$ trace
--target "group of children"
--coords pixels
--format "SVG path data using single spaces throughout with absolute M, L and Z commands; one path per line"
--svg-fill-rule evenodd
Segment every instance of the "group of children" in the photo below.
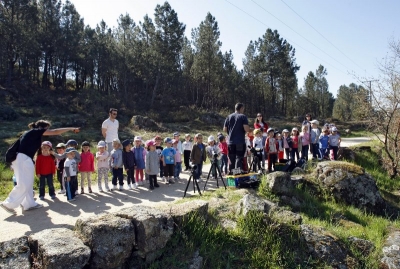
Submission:
M 313 154 L 313 159 L 324 160 L 337 160 L 337 155 L 341 140 L 337 127 L 332 124 L 325 124 L 322 130 L 318 127 L 319 123 L 317 120 L 310 120 L 303 123 L 300 133 L 297 127 L 292 128 L 291 132 L 287 129 L 282 130 L 282 133 L 277 132 L 272 128 L 267 129 L 267 137 L 263 145 L 262 133 L 260 129 L 254 129 L 253 134 L 248 137 L 247 143 L 253 146 L 262 156 L 262 160 L 260 163 L 264 169 L 264 160 L 268 159 L 268 172 L 272 172 L 272 168 L 279 159 L 293 160 L 297 159 L 297 162 L 302 159 L 308 162 L 308 154 L 309 150 Z

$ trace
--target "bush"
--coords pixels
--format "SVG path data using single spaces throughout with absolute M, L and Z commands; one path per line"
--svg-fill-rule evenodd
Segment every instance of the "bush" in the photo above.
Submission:
M 0 118 L 6 121 L 13 121 L 17 119 L 18 118 L 18 114 L 17 113 L 12 107 L 7 106 L 3 106 L 1 107 L 0 108 Z

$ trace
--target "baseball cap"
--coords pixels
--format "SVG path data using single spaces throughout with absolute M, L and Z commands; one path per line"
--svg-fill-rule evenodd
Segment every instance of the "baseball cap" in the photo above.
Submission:
M 154 140 L 147 140 L 145 143 L 147 147 L 154 146 L 155 146 L 155 144 Z
M 76 140 L 71 139 L 67 141 L 66 146 L 74 145 L 77 146 L 78 144 Z
M 90 143 L 88 141 L 84 141 L 82 144 L 82 148 L 84 146 L 89 146 L 90 148 Z
M 41 145 L 44 146 L 45 145 L 50 147 L 51 149 L 52 147 L 52 143 L 49 141 L 43 141 Z
M 176 132 L 172 135 L 175 137 L 176 136 L 180 136 L 180 133 L 178 132 Z
M 97 145 L 98 149 L 100 147 L 106 147 L 106 142 L 101 140 L 101 142 L 100 140 Z
M 313 120 L 309 122 L 312 124 L 314 124 L 319 125 L 319 121 L 317 120 Z
M 289 133 L 289 130 L 287 129 L 283 129 L 282 133 Z
M 63 143 L 58 143 L 56 147 L 57 148 L 64 148 L 67 146 Z
M 168 137 L 164 139 L 164 143 L 172 143 L 172 139 Z
M 337 127 L 332 127 L 331 131 L 333 132 L 337 132 Z
M 134 141 L 142 141 L 142 138 L 140 136 L 136 136 L 134 139 Z
M 124 148 L 130 144 L 131 144 L 131 141 L 128 139 L 127 139 L 123 141 L 122 144 L 122 145 Z
M 208 137 L 208 142 L 216 141 L 215 140 L 214 135 L 213 137 L 212 135 Z
M 68 147 L 65 152 L 67 153 L 76 152 L 78 151 L 76 149 L 72 147 Z

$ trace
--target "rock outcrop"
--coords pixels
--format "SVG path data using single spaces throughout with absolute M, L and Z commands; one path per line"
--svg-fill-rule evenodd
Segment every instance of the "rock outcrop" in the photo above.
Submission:
M 28 244 L 28 240 L 26 236 L 0 243 L 0 268 L 5 269 L 12 269 L 16 268 L 21 269 L 31 269 L 30 256 L 31 252 Z
M 192 216 L 193 215 L 198 215 L 196 216 L 201 217 L 205 220 L 207 220 L 208 216 L 208 202 L 203 200 L 193 200 L 188 202 L 177 204 L 173 204 L 168 207 L 162 209 L 165 213 L 171 215 L 175 224 L 180 227 L 184 222 L 186 220 Z
M 85 246 L 81 240 L 76 237 L 74 232 L 66 228 L 56 228 L 54 229 L 48 229 L 37 233 L 31 234 L 28 238 L 30 247 L 35 257 L 37 263 L 39 263 L 40 268 L 47 269 L 64 269 L 62 268 L 81 269 L 89 262 L 91 251 L 89 247 Z
M 292 194 L 291 193 L 295 187 L 294 183 L 291 179 L 290 174 L 285 172 L 274 172 L 267 175 L 267 179 L 269 187 L 273 193 L 281 195 L 290 194 Z
M 390 269 L 399 269 L 400 267 L 400 230 L 395 230 L 391 231 L 388 236 L 384 243 L 383 250 L 382 248 L 383 253 L 383 257 L 381 260 L 381 268 Z
M 135 130 L 145 129 L 147 130 L 158 131 L 163 129 L 153 120 L 152 119 L 145 116 L 137 115 L 136 115 L 132 117 L 130 121 L 130 126 Z
M 346 162 L 334 161 L 336 162 L 323 162 L 318 164 L 315 170 L 315 177 L 318 184 L 338 201 L 364 209 L 377 214 L 384 214 L 388 206 L 380 194 L 375 181 L 362 167 Z

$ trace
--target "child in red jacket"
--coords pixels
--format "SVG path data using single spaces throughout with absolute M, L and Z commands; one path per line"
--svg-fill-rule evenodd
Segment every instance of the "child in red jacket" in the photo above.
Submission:
M 88 184 L 88 192 L 92 194 L 91 183 L 91 173 L 94 172 L 94 156 L 90 151 L 90 143 L 86 141 L 85 140 L 82 144 L 82 148 L 81 161 L 79 164 L 79 171 L 81 174 L 81 194 L 84 194 L 84 188 L 85 178 L 87 178 Z
M 55 173 L 56 169 L 55 162 L 55 158 L 49 153 L 52 148 L 52 144 L 48 141 L 43 141 L 41 147 L 38 152 L 35 164 L 36 174 L 39 178 L 39 196 L 40 200 L 44 200 L 45 193 L 45 189 L 46 181 L 49 189 L 49 194 L 51 199 L 55 199 L 55 191 L 53 183 L 53 177 Z
M 268 136 L 266 140 L 265 149 L 266 154 L 268 154 L 268 172 L 272 172 L 272 164 L 274 167 L 274 171 L 275 169 L 275 163 L 277 162 L 279 145 L 277 139 L 275 138 L 274 129 L 270 128 L 267 130 Z

